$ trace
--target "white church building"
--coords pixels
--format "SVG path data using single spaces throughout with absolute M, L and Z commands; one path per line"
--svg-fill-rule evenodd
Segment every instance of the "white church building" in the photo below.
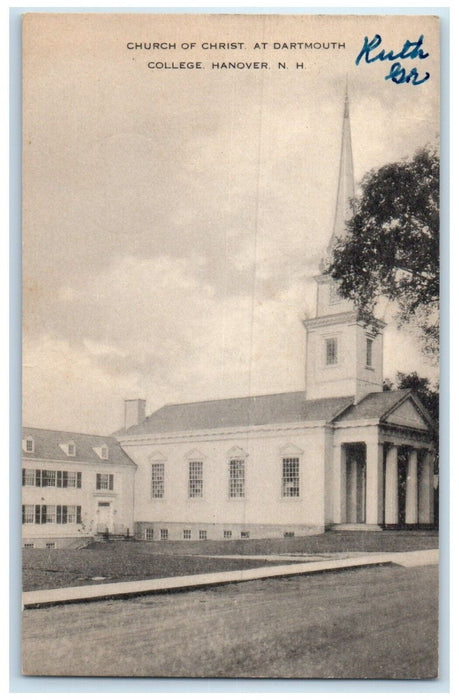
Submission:
M 412 390 L 383 391 L 383 323 L 378 321 L 370 328 L 362 324 L 352 303 L 340 297 L 330 276 L 324 272 L 316 278 L 316 316 L 304 321 L 306 340 L 305 387 L 302 391 L 180 404 L 167 404 L 146 418 L 144 400 L 125 401 L 125 428 L 116 435 L 120 450 L 99 437 L 90 446 L 86 437 L 81 491 L 75 484 L 72 503 L 81 505 L 81 519 L 93 523 L 93 535 L 101 522 L 104 530 L 130 530 L 139 539 L 202 540 L 300 536 L 321 533 L 330 528 L 351 529 L 378 529 L 383 527 L 429 525 L 434 523 L 434 501 L 432 420 Z M 339 180 L 335 218 L 327 256 L 350 218 L 349 202 L 354 193 L 354 182 L 348 104 L 345 100 Z M 26 485 L 29 543 L 46 529 L 38 514 L 36 492 L 56 508 L 56 522 L 48 523 L 51 537 L 60 534 L 56 497 L 62 499 L 63 490 L 57 484 L 37 487 L 36 482 Z M 50 456 L 59 462 L 78 461 L 74 455 L 64 455 L 62 445 Z M 116 488 L 110 489 L 110 477 L 104 477 L 103 490 L 98 474 L 115 474 Z M 80 510 L 74 509 L 75 522 L 66 526 L 75 537 Z M 24 454 L 29 463 L 41 455 Z M 76 433 L 71 440 L 78 446 L 80 441 Z M 42 438 L 34 433 L 37 446 Z M 103 457 L 97 450 L 106 447 Z
M 138 466 L 135 478 L 135 535 L 147 539 L 216 539 L 278 537 L 321 533 L 327 528 L 376 529 L 389 526 L 431 524 L 434 520 L 432 423 L 430 417 L 413 391 L 383 391 L 383 322 L 376 321 L 371 329 L 362 324 L 352 303 L 338 296 L 333 280 L 325 272 L 317 277 L 316 317 L 304 320 L 306 335 L 305 391 L 168 405 L 145 418 L 143 400 L 127 401 L 125 430 L 117 436 L 122 448 Z M 355 194 L 348 103 L 345 98 L 339 180 L 334 226 L 327 254 L 345 230 L 345 221 L 350 218 L 350 198 Z

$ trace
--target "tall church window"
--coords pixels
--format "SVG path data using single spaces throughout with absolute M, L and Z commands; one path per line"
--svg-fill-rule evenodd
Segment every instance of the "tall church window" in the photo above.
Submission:
M 230 498 L 244 498 L 245 494 L 245 459 L 230 459 L 229 464 L 229 494 Z
M 299 457 L 287 457 L 283 458 L 282 471 L 282 497 L 297 497 L 300 495 L 299 476 Z
M 367 337 L 366 342 L 366 365 L 367 367 L 371 367 L 373 366 L 372 362 L 373 362 L 372 354 L 373 346 L 373 339 Z
M 331 365 L 336 365 L 338 361 L 338 345 L 337 338 L 333 337 L 334 338 L 327 338 L 325 342 L 325 357 L 326 365 L 330 366 Z
M 152 498 L 156 499 L 164 497 L 164 463 L 152 463 Z
M 203 493 L 203 463 L 200 461 L 189 461 L 189 483 L 188 494 L 190 498 L 202 497 Z

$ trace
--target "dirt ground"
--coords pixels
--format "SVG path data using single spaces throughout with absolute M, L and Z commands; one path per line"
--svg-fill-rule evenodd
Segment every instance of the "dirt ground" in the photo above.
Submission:
M 23 620 L 23 670 L 28 675 L 122 676 L 322 678 L 382 678 L 405 679 L 435 677 L 437 672 L 438 567 L 403 568 L 395 565 L 304 576 L 248 582 L 186 592 L 25 610 Z
M 49 550 L 43 549 L 23 550 L 23 591 L 93 584 L 101 581 L 93 581 L 93 577 L 103 577 L 103 582 L 125 581 L 250 568 L 279 563 L 274 561 L 200 558 L 196 555 L 268 555 L 288 553 L 313 555 L 319 553 L 405 551 L 437 548 L 438 544 L 438 534 L 431 531 L 411 531 L 405 532 L 384 531 L 380 532 L 332 532 L 312 537 L 240 541 L 164 542 L 120 541 L 104 543 L 95 543 L 82 550 Z

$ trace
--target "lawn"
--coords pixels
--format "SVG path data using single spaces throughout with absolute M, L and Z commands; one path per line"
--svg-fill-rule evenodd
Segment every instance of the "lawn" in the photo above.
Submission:
M 26 674 L 84 676 L 146 676 L 324 678 L 433 678 L 437 670 L 438 596 L 438 567 L 407 568 L 387 566 L 287 578 L 252 581 L 187 592 L 57 606 L 23 612 L 23 669 Z
M 231 555 L 239 555 L 309 554 L 353 552 L 408 551 L 437 548 L 439 539 L 434 532 L 383 532 L 366 532 L 328 533 L 319 536 L 282 539 L 237 541 L 165 542 L 145 542 L 123 541 L 92 544 L 82 550 L 49 550 L 43 549 L 23 550 L 23 589 L 27 591 L 40 589 L 134 580 L 253 568 L 284 562 L 260 559 L 231 559 Z M 229 558 L 211 558 L 199 555 L 227 555 Z

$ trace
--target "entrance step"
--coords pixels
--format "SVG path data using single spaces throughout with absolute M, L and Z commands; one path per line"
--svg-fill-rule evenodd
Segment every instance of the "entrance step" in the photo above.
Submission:
M 378 525 L 369 524 L 363 523 L 341 523 L 332 525 L 329 529 L 333 531 L 381 531 L 382 527 Z

